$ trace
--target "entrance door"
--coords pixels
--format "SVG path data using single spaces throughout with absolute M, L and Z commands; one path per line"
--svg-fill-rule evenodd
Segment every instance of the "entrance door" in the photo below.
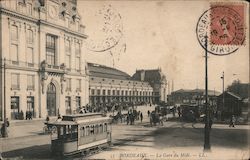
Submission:
M 54 84 L 52 83 L 50 83 L 47 88 L 47 106 L 48 116 L 56 116 L 56 88 Z
M 13 96 L 15 97 L 11 97 L 11 118 L 12 120 L 19 119 L 19 108 L 20 110 L 19 105 L 19 97 Z

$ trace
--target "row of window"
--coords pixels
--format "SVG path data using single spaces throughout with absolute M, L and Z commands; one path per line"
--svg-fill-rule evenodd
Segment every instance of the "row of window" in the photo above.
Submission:
M 87 126 L 81 127 L 80 130 L 80 137 L 90 136 L 92 135 L 101 134 L 105 132 L 107 132 L 107 123 L 103 123 L 105 124 L 98 124 Z
M 19 114 L 21 112 L 20 107 L 20 103 L 19 105 L 20 100 L 18 96 L 12 96 L 11 99 L 11 119 L 20 119 Z M 27 109 L 26 109 L 27 111 L 32 113 L 31 116 L 33 117 L 35 116 L 34 103 L 34 97 L 32 96 L 27 96 Z M 24 115 L 22 116 L 25 116 L 25 113 L 23 113 Z
M 71 105 L 72 107 L 71 102 L 71 97 L 70 96 L 66 96 L 65 99 L 65 104 L 66 114 L 72 114 L 72 108 Z M 79 108 L 81 105 L 81 97 L 77 96 L 76 97 L 75 101 L 76 99 L 76 108 Z
M 25 2 L 27 1 L 25 0 L 5 0 L 1 1 L 2 5 L 9 6 L 11 9 L 16 10 L 22 13 L 23 14 L 32 15 L 33 11 L 32 13 L 33 10 L 32 3 Z
M 148 96 L 152 95 L 152 92 L 148 91 L 130 91 L 124 90 L 126 91 L 122 90 L 121 91 L 119 90 L 112 90 L 112 95 L 116 95 L 120 96 L 118 95 L 125 96 L 123 95 L 127 96 L 130 95 L 128 96 L 137 95 L 144 96 Z M 101 95 L 101 91 L 100 89 L 94 90 L 96 89 L 91 89 L 91 95 Z M 102 95 L 106 96 L 104 95 L 106 95 L 106 91 L 107 91 L 107 95 L 111 95 L 111 90 L 102 90 Z
M 11 88 L 14 89 L 20 89 L 20 74 L 18 73 L 12 73 L 11 76 Z M 35 88 L 35 76 L 33 75 L 27 75 L 27 89 L 30 90 L 34 90 Z
M 18 73 L 12 73 L 11 76 L 11 88 L 14 89 L 20 89 L 20 74 Z M 35 88 L 35 75 L 27 75 L 27 89 L 30 90 L 34 90 Z M 76 79 L 75 82 L 76 87 L 76 91 L 81 91 L 81 79 Z M 71 78 L 67 78 L 66 81 L 66 91 L 71 91 Z
M 57 46 L 57 36 L 49 34 L 47 34 L 46 37 L 46 61 L 48 65 L 54 65 L 52 66 L 58 65 L 57 58 L 58 47 Z M 19 61 L 19 43 L 18 41 L 19 37 L 18 28 L 16 25 L 12 25 L 11 28 L 11 43 L 10 50 L 11 60 L 16 62 Z M 34 39 L 34 34 L 32 30 L 28 28 L 27 32 L 27 36 L 26 40 L 28 45 L 27 44 L 26 55 L 26 59 L 27 63 L 29 63 L 33 64 L 34 62 L 34 49 L 33 45 Z M 69 40 L 65 40 L 65 64 L 68 69 L 70 69 L 72 65 L 71 63 L 72 59 L 71 55 L 71 43 Z M 75 42 L 75 69 L 79 72 L 81 68 L 81 44 L 77 42 L 76 44 Z
M 66 91 L 71 91 L 71 83 L 72 79 L 70 78 L 66 78 Z M 81 91 L 81 79 L 76 79 L 74 83 L 75 83 L 76 89 L 76 91 Z

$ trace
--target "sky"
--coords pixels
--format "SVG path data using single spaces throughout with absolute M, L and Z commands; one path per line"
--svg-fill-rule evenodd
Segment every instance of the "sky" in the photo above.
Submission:
M 204 51 L 198 42 L 195 31 L 197 22 L 202 13 L 209 9 L 209 2 L 203 1 L 139 1 L 135 0 L 125 1 L 92 1 L 78 0 L 78 9 L 79 13 L 82 18 L 82 22 L 85 26 L 85 33 L 89 36 L 87 40 L 95 39 L 93 33 L 97 33 L 103 23 L 98 23 L 99 15 L 95 14 L 105 5 L 111 5 L 114 11 L 121 16 L 121 22 L 123 26 L 123 33 L 118 45 L 113 48 L 113 56 L 108 51 L 102 52 L 95 52 L 85 49 L 87 61 L 117 68 L 131 75 L 138 69 L 155 69 L 160 68 L 166 76 L 172 88 L 172 81 L 174 84 L 174 90 L 185 89 L 205 88 L 205 64 Z M 208 62 L 208 88 L 212 90 L 222 91 L 222 82 L 221 78 L 223 70 L 225 73 L 225 86 L 231 84 L 234 80 L 238 79 L 245 83 L 249 83 L 249 37 L 247 37 L 244 45 L 240 46 L 237 52 L 226 56 L 221 56 L 209 55 Z M 126 52 L 119 52 L 122 44 L 126 44 Z M 246 35 L 249 35 L 249 31 L 246 29 Z M 250 17 L 244 17 L 247 19 Z M 102 38 L 100 35 L 98 38 Z M 113 64 L 113 58 L 115 59 Z

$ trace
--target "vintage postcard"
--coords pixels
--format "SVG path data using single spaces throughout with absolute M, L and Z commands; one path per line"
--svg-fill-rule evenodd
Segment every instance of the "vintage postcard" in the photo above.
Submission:
M 72 159 L 77 160 L 87 159 L 122 160 L 248 160 L 250 156 L 249 148 L 250 136 L 249 65 L 249 5 L 248 1 L 224 0 L 210 1 L 200 0 L 62 0 L 0 0 L 0 160 Z

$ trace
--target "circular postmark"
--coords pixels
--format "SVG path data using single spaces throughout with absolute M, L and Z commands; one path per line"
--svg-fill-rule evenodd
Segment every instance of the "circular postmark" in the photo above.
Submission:
M 92 29 L 92 32 L 89 33 L 89 37 L 91 37 L 87 39 L 87 49 L 88 49 L 95 52 L 104 52 L 113 48 L 118 44 L 123 35 L 123 27 L 121 15 L 110 5 L 104 5 L 99 11 L 95 13 L 95 22 L 96 22 Z
M 234 9 L 229 6 L 213 6 L 202 14 L 198 21 L 196 28 L 196 30 L 197 38 L 201 46 L 205 49 L 205 38 L 206 34 L 208 36 L 207 51 L 212 54 L 217 55 L 227 55 L 232 53 L 238 50 L 238 49 L 244 42 L 245 38 L 244 17 L 240 14 Z

